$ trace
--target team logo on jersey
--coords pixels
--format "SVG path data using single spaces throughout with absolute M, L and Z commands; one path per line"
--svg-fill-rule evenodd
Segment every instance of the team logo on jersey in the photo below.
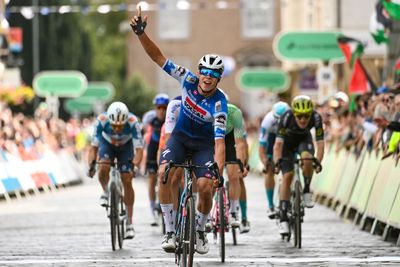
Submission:
M 167 154 L 171 152 L 171 150 L 167 148 L 167 149 L 162 152 L 162 156 L 165 158 Z
M 225 125 L 226 123 L 226 117 L 224 115 L 220 115 L 216 117 L 216 121 L 218 124 L 219 125 Z
M 217 101 L 215 104 L 215 112 L 220 112 L 222 108 L 221 106 L 221 104 L 222 106 L 221 101 Z
M 197 80 L 195 76 L 188 75 L 186 79 L 186 81 L 190 83 L 195 84 Z
M 185 107 L 197 116 L 203 119 L 206 117 L 204 116 L 208 113 L 205 110 L 198 106 L 194 103 L 193 102 L 189 97 L 186 97 L 184 103 Z
M 176 71 L 175 69 L 175 74 L 176 74 L 180 77 L 181 77 L 186 73 L 186 69 L 180 66 L 177 66 Z

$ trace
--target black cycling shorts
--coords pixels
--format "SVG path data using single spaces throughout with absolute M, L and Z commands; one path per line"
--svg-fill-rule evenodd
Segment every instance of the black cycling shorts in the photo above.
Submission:
M 225 152 L 225 159 L 227 162 L 230 161 L 236 161 L 237 159 L 236 155 L 235 140 L 234 135 L 234 131 L 231 131 L 231 132 L 225 135 L 225 147 L 226 145 Z
M 315 150 L 314 149 L 313 140 L 310 132 L 308 135 L 304 136 L 304 138 L 303 139 L 295 140 L 289 140 L 285 138 L 283 146 L 282 154 L 282 158 L 283 160 L 281 164 L 281 169 L 283 174 L 293 171 L 294 167 L 294 158 L 296 153 L 300 154 L 304 152 L 308 152 L 312 155 L 314 155 Z

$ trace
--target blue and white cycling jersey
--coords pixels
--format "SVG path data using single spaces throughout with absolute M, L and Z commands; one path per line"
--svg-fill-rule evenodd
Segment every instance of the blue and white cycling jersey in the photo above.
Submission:
M 266 147 L 268 142 L 268 137 L 271 133 L 272 134 L 276 136 L 278 131 L 278 127 L 279 119 L 275 118 L 272 111 L 269 111 L 265 116 L 261 124 L 259 138 L 259 144 L 262 146 Z
M 221 139 L 225 138 L 226 125 L 227 121 L 227 102 L 224 94 L 218 89 L 215 94 L 207 98 L 201 95 L 198 90 L 198 84 L 199 80 L 197 76 L 188 70 L 175 64 L 171 60 L 167 60 L 163 67 L 163 70 L 180 82 L 182 90 L 182 98 L 181 113 L 178 119 L 174 132 L 182 133 L 187 136 L 194 139 L 201 139 L 206 140 Z
M 98 147 L 100 143 L 105 141 L 114 146 L 122 146 L 132 140 L 134 148 L 143 148 L 143 141 L 141 133 L 141 129 L 140 125 L 136 116 L 131 113 L 129 113 L 128 119 L 121 133 L 115 133 L 111 127 L 109 120 L 108 121 L 106 111 L 98 116 L 95 126 L 91 144 Z

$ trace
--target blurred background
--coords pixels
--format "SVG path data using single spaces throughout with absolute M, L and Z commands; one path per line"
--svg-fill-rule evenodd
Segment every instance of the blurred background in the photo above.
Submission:
M 17 109 L 31 115 L 47 95 L 47 105 L 59 105 L 59 115 L 64 118 L 98 112 L 102 107 L 100 101 L 85 110 L 77 112 L 68 111 L 64 103 L 68 99 L 59 92 L 60 103 L 51 101 L 47 91 L 38 94 L 31 90 L 35 76 L 43 71 L 54 70 L 60 71 L 71 70 L 82 72 L 88 82 L 95 81 L 108 82 L 107 89 L 113 93 L 107 100 L 124 98 L 135 113 L 141 115 L 151 107 L 151 97 L 157 92 L 167 92 L 172 98 L 180 93 L 176 82 L 168 77 L 147 57 L 130 28 L 129 21 L 136 11 L 136 4 L 140 4 L 144 13 L 149 15 L 148 33 L 156 42 L 167 57 L 195 72 L 198 60 L 204 53 L 216 53 L 224 56 L 226 67 L 225 77 L 219 85 L 231 96 L 231 102 L 239 105 L 249 118 L 255 118 L 265 113 L 278 98 L 289 100 L 293 94 L 307 93 L 321 104 L 338 91 L 349 92 L 354 89 L 349 87 L 353 72 L 340 50 L 335 37 L 344 35 L 357 40 L 363 46 L 362 59 L 363 68 L 376 88 L 384 83 L 391 86 L 395 84 L 395 63 L 399 54 L 399 23 L 388 14 L 385 8 L 378 9 L 381 1 L 344 0 L 232 0 L 228 1 L 176 0 L 136 1 L 101 0 L 31 0 L 0 0 L 1 33 L 1 63 L 0 82 L 1 96 Z

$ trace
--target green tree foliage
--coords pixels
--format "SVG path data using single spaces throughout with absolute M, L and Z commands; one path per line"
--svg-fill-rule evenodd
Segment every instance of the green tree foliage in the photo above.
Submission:
M 90 81 L 107 81 L 112 83 L 116 89 L 116 94 L 120 100 L 127 102 L 132 110 L 139 115 L 152 107 L 151 100 L 154 95 L 154 91 L 147 88 L 141 79 L 136 76 L 126 81 L 126 61 L 127 57 L 126 40 L 126 33 L 119 32 L 119 27 L 122 22 L 128 19 L 128 14 L 124 12 L 111 12 L 107 14 L 81 12 L 83 13 L 69 13 L 65 14 L 53 13 L 46 15 L 39 15 L 40 70 L 78 70 L 84 73 Z M 11 26 L 22 27 L 24 36 L 22 57 L 24 62 L 22 69 L 23 79 L 26 83 L 31 85 L 33 80 L 32 47 L 32 20 L 27 20 L 21 14 L 15 13 L 9 19 Z M 82 11 L 91 5 L 100 5 L 98 0 L 39 0 L 40 6 L 71 5 L 81 5 Z M 27 6 L 26 0 L 12 0 L 9 5 L 20 6 Z M 106 4 L 123 4 L 124 0 L 108 0 Z
M 148 88 L 141 77 L 137 75 L 133 75 L 124 82 L 122 87 L 117 92 L 116 96 L 116 100 L 124 102 L 128 107 L 131 112 L 140 117 L 142 117 L 144 113 L 152 108 L 152 100 L 156 93 L 155 90 Z

